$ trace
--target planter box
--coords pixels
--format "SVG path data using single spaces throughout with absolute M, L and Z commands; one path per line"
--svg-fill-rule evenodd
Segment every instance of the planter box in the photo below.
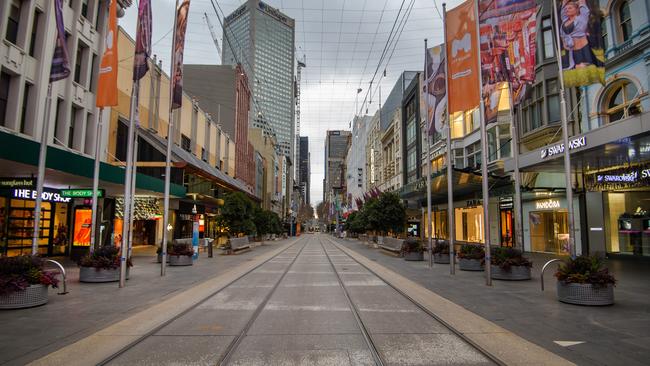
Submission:
M 482 263 L 482 260 L 472 259 L 459 258 L 459 268 L 460 270 L 469 271 L 484 271 L 484 267 Z
M 511 280 L 515 281 L 522 280 L 531 280 L 531 268 L 524 266 L 511 266 L 510 271 L 503 270 L 499 266 L 495 265 L 491 265 L 491 278 L 498 280 Z
M 604 287 L 597 287 L 590 284 L 568 283 L 557 281 L 557 293 L 559 301 L 571 304 L 596 306 L 611 305 L 614 303 L 614 288 L 612 284 L 610 284 Z
M 433 259 L 434 263 L 443 264 L 449 264 L 450 262 L 450 256 L 449 254 L 435 253 L 433 255 Z
M 11 293 L 7 295 L 0 295 L 0 309 L 17 309 L 33 307 L 43 305 L 48 302 L 48 286 L 40 284 L 35 285 L 31 285 L 24 290 Z
M 404 259 L 407 261 L 423 261 L 424 259 L 424 253 L 422 252 L 406 252 L 404 255 Z
M 92 283 L 114 282 L 119 281 L 120 273 L 120 268 L 112 269 L 97 269 L 93 267 L 80 267 L 79 278 L 79 282 Z M 127 267 L 126 274 L 126 279 L 130 278 L 129 277 L 129 267 Z
M 170 255 L 169 258 L 169 265 L 172 266 L 189 266 L 193 265 L 193 263 L 192 256 L 180 255 L 181 256 L 174 255 Z

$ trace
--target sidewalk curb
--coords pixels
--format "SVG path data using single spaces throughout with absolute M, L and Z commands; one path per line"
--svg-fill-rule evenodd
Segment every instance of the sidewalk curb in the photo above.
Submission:
M 283 251 L 297 242 L 299 237 L 268 253 L 263 254 L 239 265 L 223 274 L 207 280 L 180 293 L 171 298 L 105 328 L 89 336 L 62 348 L 28 364 L 30 365 L 95 365 L 104 361 L 173 318 L 184 312 L 218 291 L 226 287 L 250 271 Z
M 395 272 L 371 260 L 354 250 L 346 247 L 330 239 L 334 245 L 373 272 L 383 280 L 400 290 L 443 323 L 457 332 L 483 351 L 503 364 L 508 365 L 575 365 L 575 364 L 487 320 L 406 278 Z

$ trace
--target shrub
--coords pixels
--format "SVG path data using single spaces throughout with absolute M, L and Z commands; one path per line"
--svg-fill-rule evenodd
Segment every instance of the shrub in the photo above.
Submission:
M 570 258 L 566 259 L 559 267 L 555 275 L 558 280 L 567 283 L 591 284 L 598 287 L 604 287 L 610 284 L 615 285 L 616 280 L 604 266 L 603 258 L 598 256 L 591 256 L 583 255 L 574 259 Z
M 448 254 L 450 253 L 449 244 L 448 242 L 440 241 L 438 241 L 433 247 L 432 252 L 435 254 Z
M 183 244 L 173 244 L 169 250 L 169 255 L 172 256 L 193 256 L 194 252 L 193 248 L 191 245 Z
M 532 262 L 523 256 L 521 251 L 517 249 L 508 247 L 495 247 L 491 249 L 492 253 L 492 260 L 491 264 L 499 266 L 502 270 L 506 271 L 510 271 L 512 266 L 523 266 L 528 268 L 532 267 Z
M 0 257 L 0 295 L 7 295 L 19 291 L 25 290 L 28 286 L 40 284 L 57 288 L 58 286 L 58 280 L 54 272 L 44 270 L 45 261 L 41 257 L 26 255 L 13 257 Z
M 82 267 L 90 267 L 95 268 L 98 270 L 104 269 L 108 270 L 112 269 L 116 269 L 120 267 L 120 250 L 118 247 L 110 246 L 104 246 L 97 249 L 91 254 L 89 253 L 81 258 L 78 263 Z M 133 265 L 129 257 L 127 260 L 127 266 L 130 267 Z
M 413 238 L 407 238 L 403 243 L 401 251 L 403 255 L 407 253 L 422 253 L 424 250 L 424 248 L 421 241 L 417 239 Z
M 468 259 L 483 260 L 485 256 L 485 252 L 483 246 L 479 245 L 469 244 L 463 244 L 460 248 L 458 255 L 458 257 L 464 259 Z

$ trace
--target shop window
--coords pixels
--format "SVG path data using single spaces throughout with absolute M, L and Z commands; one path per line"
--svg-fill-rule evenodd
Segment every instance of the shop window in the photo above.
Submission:
M 640 102 L 638 92 L 638 90 L 634 84 L 628 80 L 623 79 L 615 82 L 609 86 L 605 93 L 605 98 L 603 108 L 603 113 L 606 119 L 606 123 L 614 122 L 640 113 Z
M 9 97 L 9 92 L 11 81 L 11 76 L 4 72 L 0 72 L 0 126 L 6 126 L 7 118 L 7 109 Z
M 544 252 L 558 254 L 569 254 L 568 241 L 569 236 L 568 223 L 568 215 L 566 211 L 538 211 L 529 213 L 531 247 L 533 252 Z
M 542 25 L 541 29 L 543 48 L 542 46 L 543 54 L 543 58 L 547 59 L 555 57 L 554 38 L 554 33 L 552 29 L 552 22 L 550 17 L 542 18 Z
M 633 29 L 630 9 L 628 1 L 622 1 L 618 8 L 618 22 L 621 40 L 622 42 L 626 42 L 631 38 Z
M 477 207 L 455 208 L 455 229 L 456 239 L 461 242 L 480 243 L 484 243 L 484 233 L 483 210 L 483 206 L 475 206 Z
M 18 38 L 19 26 L 21 14 L 22 2 L 21 0 L 11 0 L 11 3 L 9 7 L 9 13 L 6 31 L 6 35 L 5 36 L 6 40 L 18 46 L 17 42 Z

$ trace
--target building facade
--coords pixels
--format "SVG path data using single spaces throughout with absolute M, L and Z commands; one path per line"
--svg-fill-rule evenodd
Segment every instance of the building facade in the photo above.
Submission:
M 310 161 L 309 144 L 309 140 L 307 136 L 300 136 L 299 159 L 299 173 L 298 182 L 303 200 L 305 204 L 310 205 Z
M 360 117 L 355 117 L 352 124 L 352 130 L 351 143 L 346 158 L 346 188 L 348 199 L 348 203 L 351 208 L 358 209 L 355 199 L 363 199 L 363 195 L 367 191 L 366 166 L 366 148 L 368 137 L 368 132 L 371 122 L 372 116 L 366 116 Z
M 342 130 L 328 130 L 326 134 L 324 155 L 325 159 L 324 184 L 323 201 L 333 202 L 333 198 L 338 198 L 340 203 L 346 196 L 345 162 L 347 153 L 351 142 L 351 132 Z

